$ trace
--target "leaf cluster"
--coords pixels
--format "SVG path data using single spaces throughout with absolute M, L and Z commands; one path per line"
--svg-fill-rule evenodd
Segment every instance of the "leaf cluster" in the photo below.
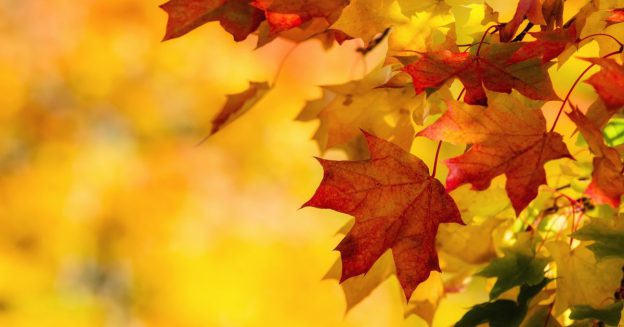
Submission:
M 329 149 L 345 149 L 350 161 L 319 160 L 324 172 L 318 189 L 304 206 L 335 210 L 355 217 L 336 248 L 342 257 L 329 274 L 341 282 L 351 309 L 387 278 L 396 275 L 407 300 L 406 315 L 415 314 L 432 324 L 438 304 L 449 294 L 464 291 L 473 279 L 488 279 L 489 302 L 474 304 L 456 324 L 469 327 L 484 323 L 494 326 L 558 326 L 571 319 L 577 324 L 618 324 L 622 307 L 624 252 L 624 224 L 620 206 L 624 188 L 621 137 L 624 127 L 617 119 L 624 105 L 623 2 L 615 0 L 589 0 L 577 10 L 564 0 L 519 0 L 508 21 L 502 21 L 496 1 L 462 0 L 331 0 L 307 1 L 261 0 L 171 0 L 161 6 L 169 15 L 165 40 L 181 36 L 206 23 L 216 21 L 239 42 L 253 34 L 257 47 L 267 46 L 278 37 L 297 43 L 321 41 L 326 48 L 361 41 L 357 53 L 364 58 L 377 49 L 386 49 L 385 57 L 362 77 L 343 84 L 322 86 L 322 97 L 308 101 L 297 119 L 304 121 L 319 120 L 319 127 L 314 136 L 322 153 Z M 212 135 L 253 107 L 275 86 L 270 82 L 251 82 L 249 89 L 231 96 L 213 121 Z M 430 139 L 436 149 L 434 161 L 428 164 L 412 153 L 413 140 L 421 137 Z M 449 171 L 444 184 L 436 177 L 441 146 L 465 149 L 443 160 Z M 595 91 L 594 102 L 576 106 L 575 89 L 582 81 Z M 553 81 L 561 81 L 560 68 L 580 64 L 585 66 L 570 82 L 553 85 Z M 575 144 L 560 128 L 561 117 L 568 117 L 580 134 Z M 572 55 L 594 41 L 601 55 L 572 59 Z M 556 110 L 546 113 L 548 101 L 556 104 Z M 468 19 L 476 14 L 481 20 Z

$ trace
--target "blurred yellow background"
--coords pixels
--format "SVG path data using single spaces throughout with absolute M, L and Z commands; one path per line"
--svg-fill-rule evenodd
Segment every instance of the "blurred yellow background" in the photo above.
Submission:
M 353 48 L 335 49 L 325 56 L 319 42 L 310 42 L 298 47 L 284 64 L 277 86 L 247 115 L 198 147 L 197 142 L 210 130 L 210 120 L 225 101 L 225 94 L 241 92 L 249 81 L 272 80 L 280 61 L 293 45 L 282 41 L 255 52 L 253 37 L 239 45 L 214 22 L 178 40 L 161 43 L 167 16 L 154 1 L 108 0 L 2 0 L 0 10 L 0 326 L 397 326 L 418 324 L 416 316 L 404 321 L 398 283 L 393 278 L 345 317 L 344 297 L 336 281 L 320 281 L 335 259 L 336 232 L 349 217 L 313 209 L 297 210 L 318 185 L 322 171 L 312 156 L 319 153 L 311 138 L 316 124 L 293 121 L 305 100 L 321 94 L 313 85 L 343 82 L 352 74 Z
M 393 277 L 346 315 L 344 296 L 337 282 L 320 280 L 339 255 L 332 250 L 341 238 L 335 234 L 349 217 L 328 211 L 298 208 L 313 192 L 321 179 L 321 168 L 311 156 L 320 154 L 311 138 L 318 123 L 293 121 L 305 101 L 321 95 L 316 85 L 343 83 L 366 68 L 351 45 L 324 51 L 319 41 L 306 42 L 293 50 L 293 44 L 279 40 L 254 52 L 255 37 L 238 44 L 214 22 L 178 39 L 161 43 L 167 16 L 154 1 L 110 0 L 0 0 L 0 326 L 421 326 L 423 321 L 414 316 L 404 319 L 401 290 Z M 243 91 L 251 81 L 275 81 L 276 86 L 249 113 L 198 147 L 198 142 L 210 131 L 210 120 L 224 103 L 226 94 Z M 435 325 L 446 325 L 458 319 L 468 306 L 484 299 L 458 294 L 444 301 Z M 431 162 L 434 143 L 419 140 L 425 162 Z M 557 91 L 568 87 L 577 66 L 558 77 L 565 82 Z M 283 68 L 274 80 L 284 57 Z

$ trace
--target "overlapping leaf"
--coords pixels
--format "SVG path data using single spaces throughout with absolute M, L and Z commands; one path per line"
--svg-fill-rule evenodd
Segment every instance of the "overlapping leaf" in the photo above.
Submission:
M 492 179 L 504 173 L 507 177 L 506 190 L 517 215 L 536 197 L 539 185 L 547 183 L 543 165 L 548 161 L 561 158 L 572 158 L 558 132 L 546 132 L 546 123 L 540 108 L 540 102 L 523 100 L 513 95 L 490 93 L 490 107 L 476 106 L 454 101 L 448 103 L 448 109 L 440 119 L 430 126 L 418 133 L 417 135 L 457 144 L 474 144 L 469 151 L 460 156 L 446 160 L 449 171 L 446 183 L 448 191 L 452 190 L 465 183 L 471 183 L 474 190 L 483 190 L 488 188 Z
M 618 151 L 605 145 L 603 136 L 600 130 L 586 117 L 576 108 L 572 112 L 568 114 L 571 120 L 575 122 L 581 132 L 587 141 L 591 150 L 596 156 L 593 160 L 593 166 L 592 181 L 586 191 L 597 204 L 608 204 L 615 208 L 619 206 L 621 197 L 624 193 L 624 177 L 621 172 L 623 168 Z
M 270 30 L 271 35 L 264 38 L 269 40 L 276 34 L 299 26 L 315 18 L 321 19 L 325 21 L 320 32 L 316 25 L 312 27 L 313 33 L 319 33 L 328 28 L 340 15 L 344 7 L 348 5 L 349 0 L 294 1 L 280 0 L 171 0 L 161 6 L 169 15 L 166 34 L 164 40 L 175 38 L 183 35 L 208 22 L 219 21 L 225 30 L 234 36 L 234 41 L 242 41 L 251 33 L 257 30 L 261 23 L 266 20 Z M 311 36 L 310 32 L 302 34 Z
M 440 51 L 425 53 L 415 62 L 406 66 L 403 70 L 412 76 L 415 89 L 418 94 L 429 88 L 434 88 L 438 87 L 451 78 L 458 78 L 463 84 L 466 90 L 464 101 L 470 104 L 487 105 L 487 98 L 484 88 L 492 91 L 508 93 L 515 89 L 529 98 L 543 100 L 554 100 L 558 99 L 546 70 L 549 65 L 543 63 L 537 52 L 534 57 L 514 59 L 513 55 L 526 44 L 521 42 L 500 44 L 484 45 L 478 56 L 463 52 Z
M 323 86 L 323 97 L 319 99 L 308 102 L 297 118 L 304 121 L 315 119 L 319 119 L 321 123 L 314 137 L 322 151 L 344 145 L 361 136 L 360 129 L 367 130 L 382 138 L 392 141 L 408 151 L 412 143 L 414 132 L 411 116 L 424 117 L 426 108 L 424 94 L 416 95 L 411 85 L 392 88 L 379 88 L 394 74 L 391 65 L 375 69 L 361 80 L 351 82 L 339 85 Z
M 572 234 L 572 237 L 581 240 L 592 241 L 594 242 L 586 247 L 592 251 L 598 260 L 606 258 L 620 258 L 624 259 L 624 221 L 623 217 L 616 217 L 612 220 L 600 219 L 596 218 L 592 219 L 581 228 Z
M 514 247 L 504 250 L 505 255 L 494 260 L 478 274 L 487 277 L 497 277 L 496 282 L 490 292 L 490 299 L 496 299 L 504 292 L 514 287 L 525 284 L 530 285 L 535 285 L 541 282 L 544 278 L 544 269 L 548 262 L 546 258 L 536 256 L 531 245 L 531 240 L 527 234 L 520 234 L 519 238 Z
M 340 285 L 346 298 L 346 310 L 349 311 L 354 307 L 361 302 L 375 290 L 378 286 L 395 273 L 394 263 L 391 252 L 387 251 L 373 265 L 368 272 L 345 280 Z M 341 280 L 341 275 L 342 265 L 339 258 L 326 274 L 325 279 L 330 279 Z
M 624 308 L 623 302 L 620 300 L 600 309 L 596 309 L 586 305 L 574 306 L 571 308 L 570 319 L 577 320 L 589 319 L 603 322 L 611 326 L 616 326 L 620 322 L 622 309 Z
M 576 305 L 587 305 L 597 309 L 604 308 L 620 285 L 622 278 L 622 266 L 624 259 L 605 259 L 597 262 L 591 250 L 582 245 L 571 250 L 569 244 L 560 241 L 545 244 L 556 263 L 557 275 L 557 290 L 554 309 L 554 314 L 558 315 L 571 306 Z
M 606 19 L 607 22 L 612 24 L 624 22 L 624 8 L 618 8 L 610 10 L 610 14 Z
M 577 33 L 574 25 L 568 28 L 560 28 L 552 31 L 548 31 L 529 33 L 537 40 L 530 42 L 528 42 L 512 55 L 511 60 L 516 62 L 525 60 L 536 57 L 541 57 L 543 62 L 545 63 L 557 57 L 569 46 L 575 43 L 577 37 Z
M 166 33 L 164 40 L 167 40 L 181 36 L 208 22 L 215 21 L 219 21 L 225 30 L 232 34 L 236 41 L 242 41 L 251 33 L 255 31 L 264 19 L 264 14 L 259 10 L 249 5 L 249 0 L 171 0 L 160 7 L 167 12 L 169 16 Z
M 341 254 L 342 264 L 341 281 L 368 271 L 379 257 L 388 249 L 392 249 L 397 275 L 406 297 L 409 298 L 418 285 L 427 279 L 431 271 L 440 271 L 435 245 L 435 238 L 439 223 L 462 223 L 457 207 L 440 182 L 429 175 L 427 167 L 422 161 L 395 145 L 369 134 L 365 134 L 368 143 L 371 159 L 364 161 L 334 161 L 319 159 L 324 169 L 323 179 L 313 197 L 303 205 L 331 209 L 355 216 L 355 225 L 337 247 Z
M 395 0 L 351 0 L 350 4 L 345 8 L 342 14 L 332 27 L 344 32 L 348 35 L 355 38 L 360 38 L 367 42 L 371 41 L 375 35 L 394 25 L 408 22 L 408 19 L 400 13 L 393 11 L 393 7 L 397 4 Z
M 606 105 L 608 109 L 615 109 L 624 106 L 624 92 L 621 91 L 624 89 L 624 66 L 618 64 L 615 60 L 607 58 L 585 58 L 585 60 L 601 66 L 601 70 L 590 77 L 586 82 L 593 86 Z
M 488 302 L 476 305 L 469 311 L 457 322 L 456 327 L 471 327 L 486 323 L 490 326 L 495 327 L 510 327 L 519 326 L 524 319 L 528 311 L 529 303 L 551 280 L 545 278 L 538 283 L 532 286 L 526 285 L 522 285 L 516 301 L 508 300 L 497 300 L 493 302 Z
M 524 21 L 525 17 L 532 23 L 538 25 L 546 25 L 546 21 L 544 18 L 542 11 L 542 2 L 539 0 L 520 0 L 516 9 L 516 11 L 511 21 L 505 24 L 504 25 L 500 32 L 500 38 L 502 42 L 508 42 L 513 38 L 521 23 Z
M 252 0 L 252 5 L 264 11 L 272 32 L 275 33 L 287 30 L 300 25 L 305 22 L 315 18 L 323 18 L 330 24 L 334 22 L 340 15 L 343 8 L 349 4 L 349 0 L 330 0 L 308 1 L 274 0 Z
M 264 82 L 250 82 L 250 86 L 244 91 L 240 93 L 227 95 L 227 101 L 215 118 L 213 119 L 212 124 L 211 135 L 219 131 L 226 125 L 230 123 L 252 108 L 257 102 L 261 100 L 270 89 L 268 83 Z

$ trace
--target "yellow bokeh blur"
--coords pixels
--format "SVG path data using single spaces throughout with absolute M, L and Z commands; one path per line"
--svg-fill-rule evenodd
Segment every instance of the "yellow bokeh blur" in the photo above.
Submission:
M 317 124 L 293 121 L 305 101 L 321 94 L 314 85 L 343 82 L 365 69 L 363 61 L 353 66 L 354 47 L 335 48 L 325 54 L 319 41 L 300 44 L 286 60 L 275 87 L 251 112 L 198 147 L 197 143 L 210 130 L 210 120 L 225 101 L 225 94 L 243 91 L 249 81 L 272 81 L 282 60 L 293 45 L 281 40 L 254 52 L 254 37 L 238 44 L 215 23 L 209 24 L 180 39 L 161 43 L 167 16 L 155 2 L 123 0 L 19 0 L 0 3 L 0 326 L 406 326 L 420 323 L 416 317 L 404 320 L 398 282 L 392 278 L 346 316 L 344 296 L 336 281 L 320 280 L 338 256 L 333 250 L 339 239 L 334 233 L 350 218 L 326 211 L 298 208 L 312 193 L 321 178 L 321 169 L 311 156 L 320 154 L 310 138 Z

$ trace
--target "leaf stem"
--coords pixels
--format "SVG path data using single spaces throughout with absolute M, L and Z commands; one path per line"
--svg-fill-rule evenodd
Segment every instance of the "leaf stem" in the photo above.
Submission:
M 553 301 L 549 306 L 549 310 L 548 310 L 544 324 L 544 327 L 547 327 L 554 305 L 555 302 Z
M 484 40 L 486 36 L 493 27 L 495 29 L 494 33 L 499 27 L 499 25 L 493 25 L 489 27 L 488 27 L 483 34 L 481 40 L 479 41 L 479 45 L 477 49 L 476 54 L 475 56 L 478 57 L 482 46 L 484 42 Z
M 464 86 L 460 92 L 456 100 L 459 101 L 460 101 L 460 100 L 462 97 L 466 89 Z
M 438 160 L 441 147 L 442 143 L 442 141 L 439 141 L 437 147 L 435 155 L 433 167 L 431 176 L 435 178 L 436 173 L 437 169 Z
M 534 25 L 533 23 L 529 22 L 525 27 L 522 32 L 515 37 L 511 42 L 519 42 L 523 40 L 523 39 L 529 31 Z
M 560 107 L 556 117 L 551 128 L 549 132 L 553 132 L 564 109 L 566 104 L 569 100 L 571 94 L 584 75 L 594 66 L 595 66 L 595 63 L 591 63 L 576 79 L 567 93 Z M 622 48 L 617 51 L 612 52 L 602 57 L 605 58 L 609 57 L 611 56 L 622 52 Z
M 589 38 L 597 36 L 603 36 L 608 37 L 617 42 L 620 47 L 623 47 L 624 45 L 623 43 L 613 36 L 609 34 L 603 33 L 594 33 L 596 34 L 591 34 L 577 40 L 576 43 L 579 43 Z M 621 53 L 621 50 L 620 51 Z

